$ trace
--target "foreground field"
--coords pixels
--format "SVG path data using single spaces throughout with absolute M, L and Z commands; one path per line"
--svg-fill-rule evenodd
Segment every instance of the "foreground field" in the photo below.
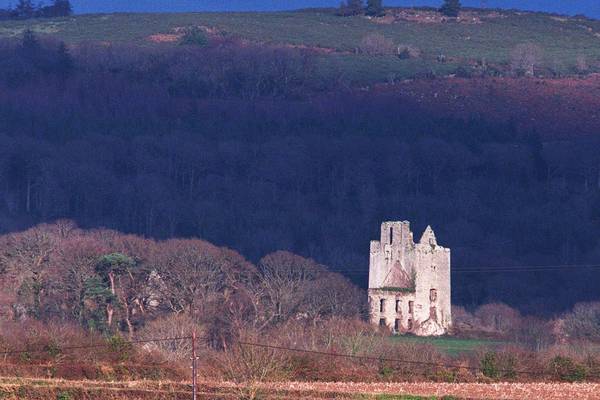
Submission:
M 305 399 L 371 399 L 375 400 L 464 399 L 536 399 L 555 400 L 572 399 L 589 400 L 600 399 L 600 384 L 581 383 L 577 384 L 553 383 L 507 383 L 485 384 L 468 383 L 462 384 L 427 383 L 326 383 L 282 382 L 256 384 L 251 388 L 261 394 L 261 398 L 274 399 L 300 398 Z M 183 382 L 138 381 L 126 382 L 75 381 L 43 379 L 0 378 L 0 398 L 5 399 L 73 400 L 78 399 L 117 399 L 144 400 L 148 399 L 169 400 L 189 399 L 191 394 L 190 386 Z M 248 389 L 234 383 L 205 381 L 200 384 L 199 393 L 201 398 L 222 399 L 248 398 Z

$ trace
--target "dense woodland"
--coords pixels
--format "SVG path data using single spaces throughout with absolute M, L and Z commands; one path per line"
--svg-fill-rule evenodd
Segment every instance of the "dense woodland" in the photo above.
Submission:
M 107 228 L 157 239 L 198 238 L 238 251 L 254 264 L 273 251 L 287 250 L 326 265 L 364 287 L 367 278 L 369 240 L 377 238 L 380 221 L 394 219 L 411 220 L 417 237 L 427 224 L 434 226 L 439 242 L 453 249 L 453 266 L 477 268 L 473 273 L 457 272 L 453 277 L 453 301 L 467 307 L 498 300 L 532 313 L 563 311 L 577 302 L 597 298 L 598 269 L 564 268 L 534 272 L 516 271 L 481 273 L 487 267 L 600 263 L 598 235 L 600 220 L 600 157 L 597 140 L 547 141 L 543 132 L 522 131 L 515 123 L 492 123 L 477 115 L 467 119 L 444 119 L 388 92 L 354 90 L 344 80 L 320 81 L 310 52 L 243 45 L 223 40 L 200 46 L 137 48 L 87 44 L 69 48 L 59 43 L 42 41 L 29 32 L 20 40 L 0 43 L 0 232 L 20 232 L 36 224 L 69 218 L 83 228 Z M 51 313 L 61 305 L 39 306 L 35 312 Z M 151 260 L 150 254 L 125 254 Z
M 94 333 L 109 334 L 124 332 L 130 340 L 153 320 L 170 315 L 183 315 L 203 327 L 208 342 L 217 348 L 222 348 L 244 331 L 259 332 L 301 315 L 310 323 L 333 317 L 357 318 L 364 314 L 364 294 L 340 274 L 333 273 L 313 261 L 282 251 L 265 255 L 255 266 L 235 252 L 197 239 L 173 239 L 159 242 L 104 229 L 87 231 L 80 230 L 70 221 L 62 220 L 50 225 L 41 225 L 24 232 L 0 236 L 0 279 L 2 283 L 0 306 L 0 316 L 5 321 L 62 321 Z

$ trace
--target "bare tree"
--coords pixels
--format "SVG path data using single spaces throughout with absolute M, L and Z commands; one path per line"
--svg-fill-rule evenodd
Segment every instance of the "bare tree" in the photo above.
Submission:
M 262 294 L 262 303 L 265 308 L 266 315 L 266 322 L 278 322 L 287 320 L 301 310 L 301 306 L 306 298 L 311 284 L 324 269 L 311 260 L 282 251 L 278 251 L 262 258 L 258 265 L 260 276 L 255 289 Z
M 539 66 L 543 59 L 543 51 L 540 46 L 532 42 L 528 42 L 517 45 L 511 52 L 510 58 L 511 60 L 511 68 L 513 72 L 518 75 L 534 76 L 535 72 L 535 68 Z
M 0 264 L 17 290 L 18 296 L 26 313 L 32 316 L 39 317 L 41 311 L 43 298 L 47 288 L 47 277 L 51 272 L 51 257 L 57 247 L 57 239 L 50 231 L 46 224 L 21 233 L 8 236 L 4 238 L 5 243 L 1 246 L 4 250 L 0 254 Z
M 164 297 L 170 309 L 177 313 L 184 311 L 193 316 L 197 315 L 209 304 L 222 297 L 226 284 L 225 266 L 224 260 L 219 257 L 219 250 L 213 246 L 198 240 L 169 240 L 161 245 L 163 252 L 155 267 L 161 278 L 165 283 L 163 290 Z

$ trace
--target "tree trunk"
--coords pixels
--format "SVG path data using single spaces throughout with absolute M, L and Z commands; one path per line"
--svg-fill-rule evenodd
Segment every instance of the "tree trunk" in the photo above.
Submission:
M 116 295 L 115 286 L 115 277 L 113 272 L 109 272 L 108 275 L 110 281 L 111 291 L 111 292 L 113 296 Z
M 112 326 L 112 322 L 114 311 L 114 310 L 111 304 L 109 304 L 106 306 L 107 318 L 107 323 L 110 328 Z
M 126 312 L 125 319 L 128 329 L 128 335 L 129 341 L 132 341 L 133 339 L 133 326 L 130 320 L 130 310 L 128 306 L 125 307 Z

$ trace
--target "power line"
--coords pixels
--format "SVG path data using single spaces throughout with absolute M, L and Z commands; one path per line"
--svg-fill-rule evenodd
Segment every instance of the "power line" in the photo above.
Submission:
M 44 349 L 24 350 L 18 350 L 4 351 L 0 352 L 0 355 L 28 354 L 35 353 L 45 353 L 56 350 L 58 352 L 66 350 L 91 349 L 94 348 L 102 348 L 125 345 L 128 344 L 135 344 L 152 343 L 169 341 L 184 340 L 191 340 L 191 336 L 187 336 L 183 337 L 159 338 L 141 340 L 123 341 L 118 342 L 117 344 L 107 343 L 91 345 L 70 346 L 64 347 L 59 347 L 55 349 L 49 348 Z
M 595 270 L 600 269 L 600 265 L 591 264 L 589 265 L 568 265 L 516 266 L 501 266 L 479 267 L 451 267 L 450 269 L 451 273 L 493 273 L 516 272 L 532 272 L 555 271 L 559 271 L 565 269 L 572 271 L 578 270 L 578 272 L 582 270 Z M 368 269 L 348 268 L 346 269 L 329 269 L 326 271 L 348 275 L 363 276 L 369 273 Z
M 454 368 L 459 368 L 477 371 L 481 371 L 481 367 L 476 367 L 453 364 L 446 364 L 423 361 L 396 359 L 383 357 L 363 356 L 341 353 L 334 353 L 322 351 L 295 348 L 250 342 L 240 341 L 239 344 L 244 345 L 278 350 L 303 353 L 314 354 L 332 357 L 356 359 L 362 360 L 393 362 L 401 364 L 418 365 L 437 367 Z M 552 374 L 538 371 L 524 370 L 514 370 L 498 369 L 495 371 L 511 374 L 523 374 L 537 376 L 547 376 Z M 587 375 L 591 377 L 595 377 L 595 375 Z

